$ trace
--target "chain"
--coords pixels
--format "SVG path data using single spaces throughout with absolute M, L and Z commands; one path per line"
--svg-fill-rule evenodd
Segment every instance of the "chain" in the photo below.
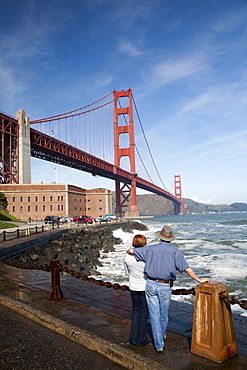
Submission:
M 117 283 L 105 282 L 102 280 L 98 280 L 92 277 L 85 275 L 80 274 L 80 273 L 70 269 L 62 264 L 58 264 L 58 267 L 63 271 L 70 274 L 75 277 L 98 285 L 107 287 L 108 288 L 112 288 L 116 290 L 129 291 L 129 287 L 126 285 L 121 285 Z M 26 266 L 12 263 L 0 258 L 0 262 L 1 262 L 12 267 L 25 269 L 36 270 L 34 269 L 41 270 L 46 270 L 51 268 L 51 264 L 49 264 L 38 266 Z M 239 301 L 234 296 L 230 297 L 228 296 L 220 295 L 220 299 L 226 300 L 231 304 L 239 304 L 240 307 L 247 310 L 247 300 L 243 300 Z M 191 288 L 189 289 L 178 289 L 172 290 L 172 295 L 196 295 L 195 288 Z
M 234 296 L 228 297 L 230 296 L 226 296 L 221 294 L 220 297 L 220 299 L 225 300 L 229 301 L 227 302 L 233 305 L 235 304 L 239 304 L 240 307 L 246 310 L 247 310 L 247 300 L 240 300 L 242 301 L 237 300 Z
M 0 257 L 0 262 L 1 262 L 9 266 L 17 268 L 25 269 L 36 270 L 36 269 L 39 270 L 45 270 L 51 267 L 51 264 L 49 264 L 38 266 L 27 266 L 13 263 L 5 260 L 1 258 Z

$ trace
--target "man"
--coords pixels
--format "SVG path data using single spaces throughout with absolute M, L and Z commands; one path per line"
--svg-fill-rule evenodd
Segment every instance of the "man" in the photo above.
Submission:
M 171 296 L 171 288 L 175 279 L 176 281 L 176 270 L 181 272 L 185 271 L 188 275 L 200 283 L 208 281 L 208 279 L 204 278 L 200 279 L 189 266 L 184 256 L 174 245 L 170 244 L 170 242 L 176 239 L 170 226 L 164 226 L 162 230 L 156 234 L 161 239 L 158 244 L 151 245 L 140 248 L 130 248 L 127 253 L 134 254 L 136 260 L 145 262 L 144 274 L 145 274 L 147 280 L 146 287 L 146 295 L 155 347 L 158 353 L 163 353 L 164 343 L 168 321 L 168 312 Z

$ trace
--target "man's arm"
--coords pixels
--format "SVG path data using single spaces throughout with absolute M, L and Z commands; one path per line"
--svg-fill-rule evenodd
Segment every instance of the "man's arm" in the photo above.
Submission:
M 200 279 L 194 272 L 192 269 L 192 268 L 189 267 L 184 270 L 189 276 L 195 280 L 200 283 L 203 283 L 209 281 L 209 279 L 205 278 Z
M 128 254 L 132 254 L 133 256 L 134 252 L 132 247 L 128 249 L 127 252 Z

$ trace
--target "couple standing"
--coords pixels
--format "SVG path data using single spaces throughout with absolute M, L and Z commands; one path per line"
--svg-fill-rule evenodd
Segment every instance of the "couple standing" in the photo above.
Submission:
M 157 233 L 160 240 L 159 243 L 147 246 L 145 235 L 137 235 L 133 238 L 132 247 L 128 249 L 125 259 L 125 270 L 129 277 L 129 285 L 132 301 L 132 325 L 130 337 L 130 342 L 137 346 L 143 346 L 150 342 L 147 337 L 148 331 L 148 324 L 150 320 L 154 345 L 158 353 L 163 353 L 168 321 L 168 312 L 171 296 L 171 288 L 176 277 L 176 270 L 182 273 L 184 271 L 195 280 L 200 283 L 208 281 L 208 279 L 200 279 L 189 266 L 184 256 L 174 245 L 169 243 L 175 239 L 171 226 L 164 226 L 162 230 Z

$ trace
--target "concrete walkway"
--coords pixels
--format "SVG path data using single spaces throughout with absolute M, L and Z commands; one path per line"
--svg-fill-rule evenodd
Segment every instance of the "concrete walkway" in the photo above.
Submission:
M 234 369 L 247 369 L 247 343 L 246 339 L 247 319 L 241 316 L 233 315 L 234 324 L 238 347 L 238 354 L 221 365 L 190 353 L 190 346 L 193 312 L 193 305 L 172 301 L 169 313 L 169 323 L 164 355 L 157 354 L 152 344 L 139 348 L 133 346 L 128 343 L 131 321 L 131 301 L 129 292 L 104 287 L 68 276 L 61 276 L 61 290 L 66 299 L 54 302 L 47 299 L 51 293 L 51 277 L 49 272 L 34 270 L 19 269 L 0 263 L 0 303 L 12 309 L 50 329 L 84 346 L 105 356 L 116 363 L 130 369 L 196 369 L 205 370 L 209 368 Z M 2 242 L 0 249 L 5 247 Z

